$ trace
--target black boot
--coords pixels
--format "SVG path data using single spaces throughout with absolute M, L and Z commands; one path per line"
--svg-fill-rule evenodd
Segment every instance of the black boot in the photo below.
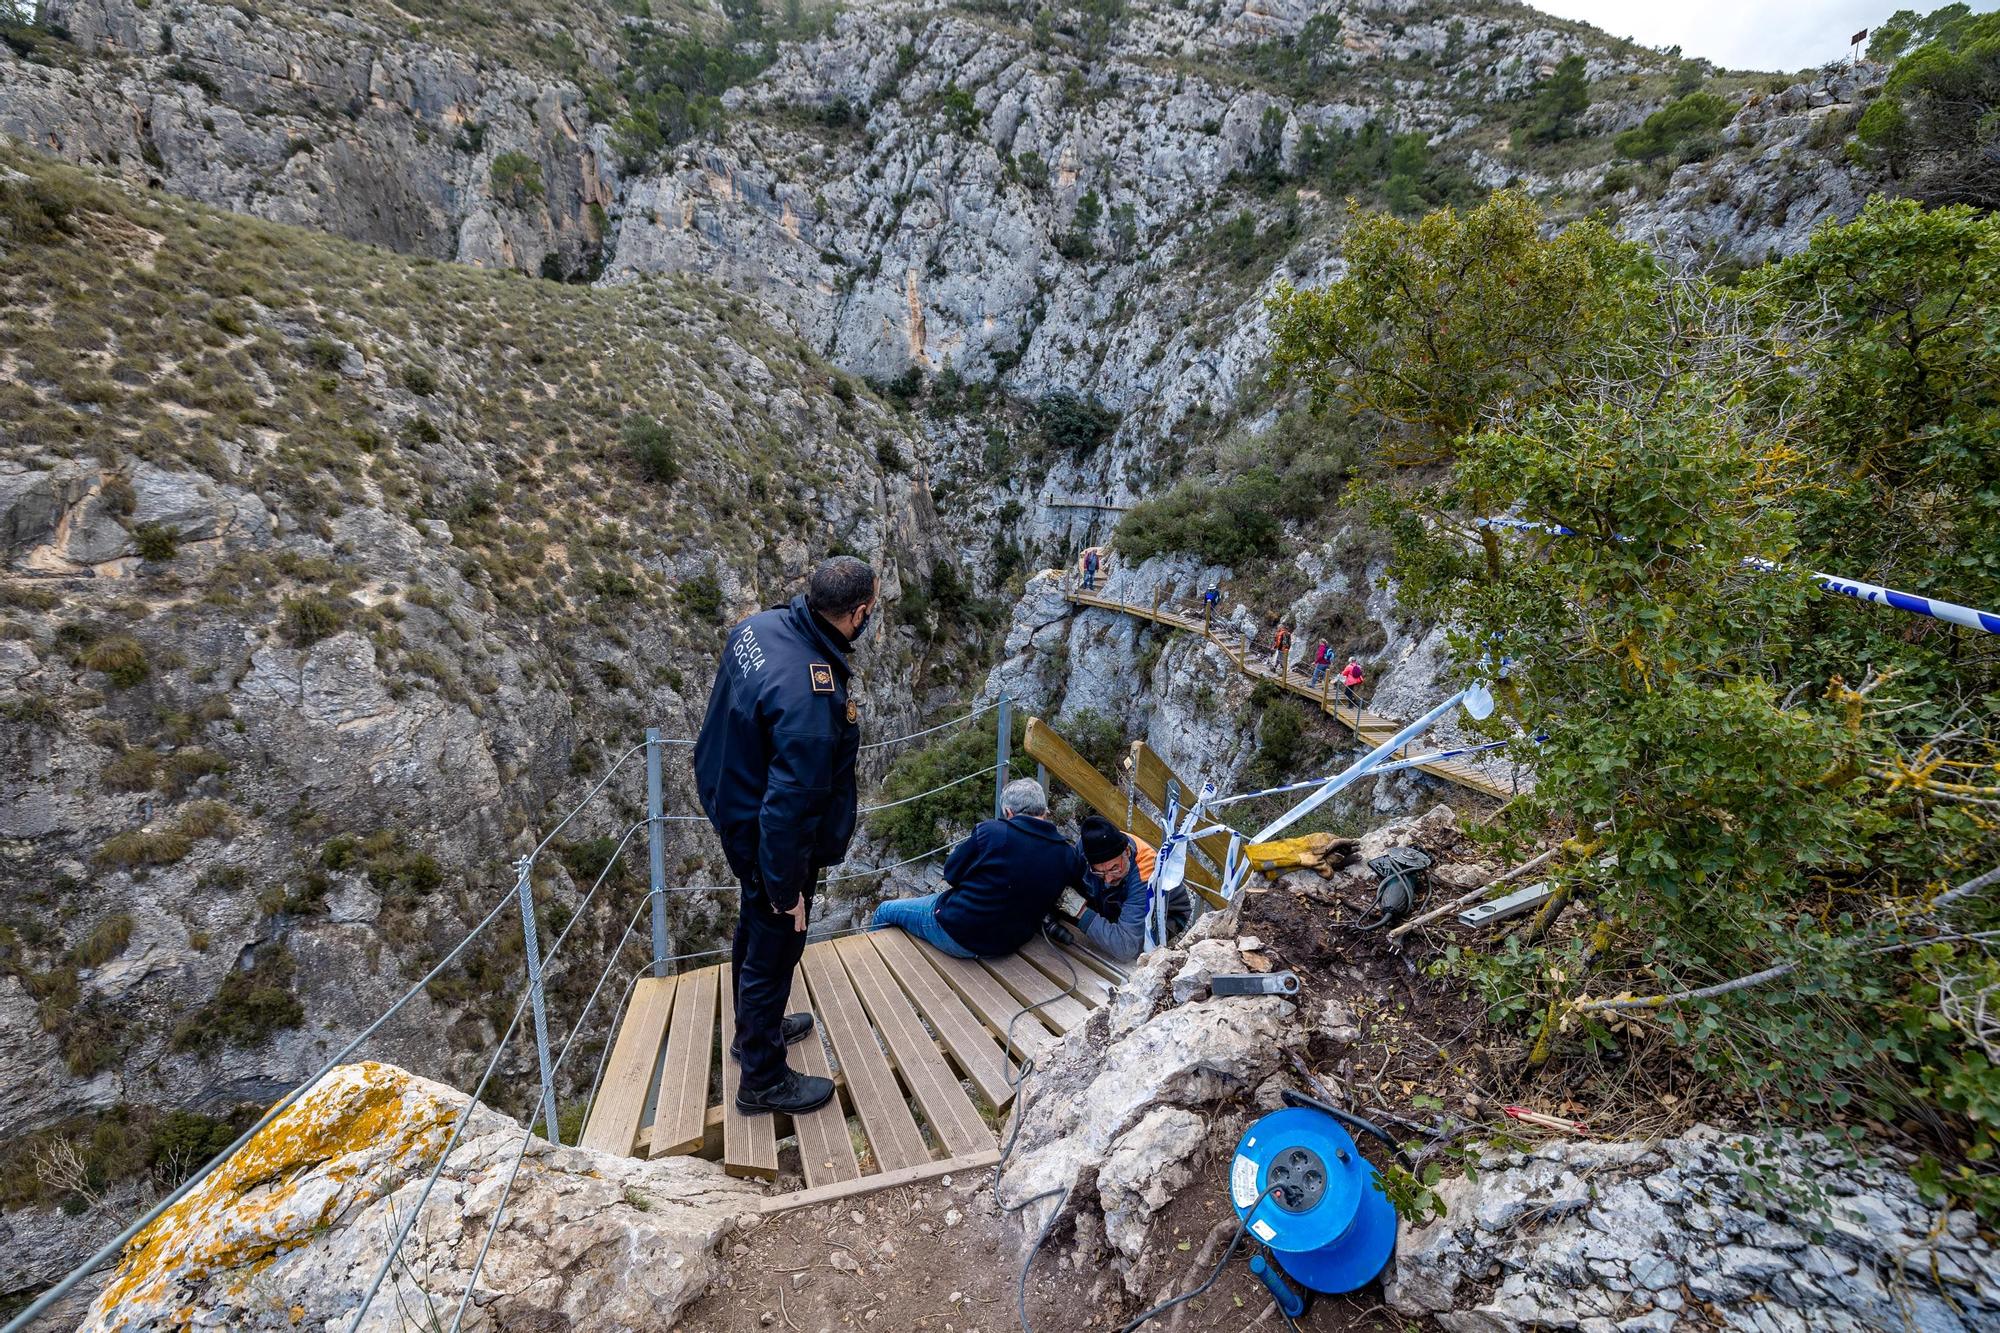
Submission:
M 780 1031 L 782 1043 L 787 1046 L 797 1044 L 813 1032 L 814 1020 L 810 1013 L 801 1012 L 786 1015 L 781 1022 Z M 730 1058 L 741 1064 L 741 1040 L 740 1035 L 730 1048 Z
M 818 1109 L 832 1099 L 836 1087 L 831 1079 L 809 1075 L 787 1068 L 778 1082 L 761 1089 L 740 1088 L 736 1097 L 736 1109 L 746 1115 L 775 1112 L 799 1115 Z

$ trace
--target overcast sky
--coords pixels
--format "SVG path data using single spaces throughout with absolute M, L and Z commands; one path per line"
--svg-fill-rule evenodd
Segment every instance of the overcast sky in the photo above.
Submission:
M 1704 57 L 1725 68 L 1788 71 L 1816 67 L 1848 53 L 1847 38 L 1903 7 L 1925 14 L 1947 0 L 1682 0 L 1670 5 L 1651 0 L 1528 0 L 1534 7 L 1556 15 L 1587 21 L 1611 34 L 1659 48 L 1679 44 L 1686 55 Z M 2000 5 L 2000 0 L 1969 0 L 1975 12 L 1988 12 Z

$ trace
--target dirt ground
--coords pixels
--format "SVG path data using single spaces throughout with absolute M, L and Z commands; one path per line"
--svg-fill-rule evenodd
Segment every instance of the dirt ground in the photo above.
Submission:
M 1021 1328 L 1015 1288 L 1025 1247 L 1019 1228 L 993 1201 L 991 1168 L 768 1218 L 730 1242 L 723 1279 L 676 1327 L 692 1333 L 725 1333 L 770 1328 L 806 1333 L 853 1329 L 924 1330 L 928 1333 L 1000 1333 Z M 1410 956 L 1354 926 L 1372 915 L 1372 900 L 1317 902 L 1272 887 L 1248 897 L 1239 934 L 1257 937 L 1274 966 L 1299 975 L 1301 1020 L 1314 1024 L 1307 1065 L 1335 1104 L 1383 1119 L 1398 1138 L 1416 1142 L 1418 1131 L 1498 1118 L 1499 1072 L 1518 1061 L 1517 1038 L 1497 1038 L 1485 1022 L 1483 1006 L 1455 984 L 1427 976 Z M 1166 1209 L 1155 1231 L 1172 1250 L 1148 1277 L 1151 1293 L 1186 1291 L 1209 1274 L 1237 1222 L 1226 1196 L 1227 1167 L 1234 1141 L 1218 1133 L 1202 1176 Z M 1070 1262 L 1071 1234 L 1065 1219 L 1036 1259 L 1028 1287 L 1029 1327 L 1037 1332 L 1115 1329 L 1143 1309 L 1102 1273 L 1077 1271 Z M 1176 1333 L 1286 1328 L 1285 1322 L 1247 1266 L 1248 1246 L 1240 1248 L 1210 1292 L 1146 1326 Z M 1293 1327 L 1308 1333 L 1403 1333 L 1422 1326 L 1383 1309 L 1379 1283 L 1347 1297 L 1318 1297 Z M 1355 1032 L 1344 1045 L 1318 1030 L 1329 1001 L 1344 1009 Z M 1213 1107 L 1218 1118 L 1246 1124 L 1256 1108 L 1238 1104 Z M 1387 1156 L 1370 1142 L 1363 1149 L 1379 1163 Z M 1295 1075 L 1285 1081 L 1310 1092 Z

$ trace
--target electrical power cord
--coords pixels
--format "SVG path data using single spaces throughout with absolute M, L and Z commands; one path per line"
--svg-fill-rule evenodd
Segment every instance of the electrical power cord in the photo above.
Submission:
M 1118 1333 L 1129 1333 L 1162 1314 L 1207 1292 L 1218 1280 L 1239 1247 L 1247 1231 L 1250 1218 L 1266 1199 L 1283 1187 L 1281 1183 L 1274 1183 L 1265 1189 L 1239 1219 L 1238 1225 L 1229 1245 L 1208 1276 L 1200 1285 L 1189 1291 L 1163 1302 L 1144 1312 L 1120 1327 Z
M 1057 1204 L 1031 1245 L 1019 1271 L 1017 1282 L 1017 1312 L 1023 1333 L 1033 1333 L 1026 1306 L 1026 1283 L 1033 1262 L 1061 1215 L 1071 1189 L 1067 1186 L 1042 1192 L 1009 1204 L 1000 1200 L 999 1185 L 1005 1166 L 1025 1123 L 1027 1107 L 1022 1088 L 1028 1076 L 1037 1069 L 1031 1056 L 1022 1056 L 1018 1071 L 1006 1075 L 1009 1087 L 1014 1091 L 1014 1123 L 994 1168 L 993 1187 L 996 1205 L 1005 1213 L 1016 1213 L 1040 1201 L 1060 1196 Z M 1040 931 L 1069 973 L 1068 985 L 1047 997 L 1020 1007 L 1009 1018 L 1004 1031 L 1003 1058 L 1012 1062 L 1015 1026 L 1024 1017 L 1073 993 L 1080 981 L 1075 964 L 1057 944 L 1045 920 Z

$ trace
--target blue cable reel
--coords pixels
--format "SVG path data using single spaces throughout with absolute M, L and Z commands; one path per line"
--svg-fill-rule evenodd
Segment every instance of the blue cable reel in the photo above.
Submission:
M 1235 1151 L 1229 1182 L 1231 1201 L 1250 1233 L 1266 1246 L 1275 1265 L 1253 1260 L 1252 1267 L 1288 1316 L 1301 1314 L 1305 1301 L 1283 1283 L 1282 1273 L 1315 1293 L 1342 1294 L 1364 1287 L 1384 1270 L 1393 1252 L 1397 1233 L 1396 1213 L 1381 1188 L 1374 1167 L 1360 1153 L 1353 1137 L 1339 1121 L 1319 1109 L 1295 1105 L 1261 1117 L 1246 1130 Z

